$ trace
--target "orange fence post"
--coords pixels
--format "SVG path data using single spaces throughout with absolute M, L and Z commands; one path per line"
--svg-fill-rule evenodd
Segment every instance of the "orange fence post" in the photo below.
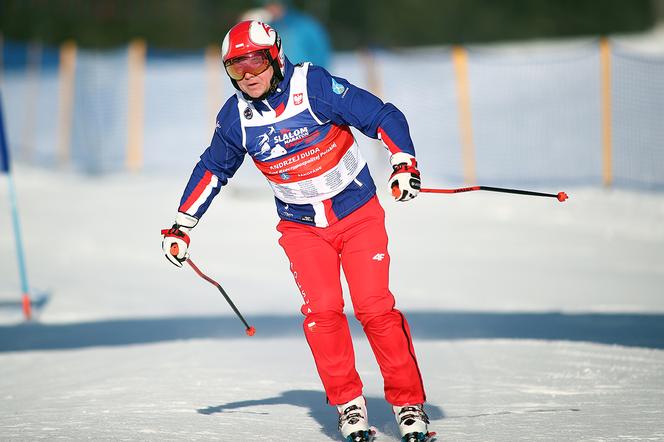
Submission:
M 208 92 L 208 109 L 211 133 L 216 128 L 216 116 L 221 107 L 223 98 L 222 93 L 223 87 L 222 82 L 223 74 L 222 67 L 221 50 L 218 44 L 211 44 L 206 48 L 205 55 L 205 61 L 207 74 Z
M 62 167 L 69 163 L 71 154 L 71 137 L 73 117 L 75 82 L 75 75 L 77 51 L 77 47 L 75 41 L 67 41 L 61 45 L 60 51 L 59 72 L 59 97 L 58 120 L 58 134 L 57 157 L 58 165 Z
M 37 113 L 39 94 L 40 77 L 41 73 L 42 43 L 34 41 L 29 44 L 28 48 L 26 74 L 27 83 L 25 99 L 25 117 L 23 125 L 23 134 L 22 138 L 23 142 L 20 148 L 22 158 L 28 161 L 32 161 L 34 156 L 35 144 L 35 137 L 34 122 L 37 121 Z
M 373 94 L 382 100 L 383 90 L 382 83 L 382 79 L 376 62 L 376 58 L 373 52 L 367 48 L 361 48 L 357 53 L 359 60 L 365 68 L 366 76 L 366 89 Z M 377 180 L 386 180 L 392 171 L 388 164 L 384 163 L 385 153 L 389 151 L 384 143 L 381 140 L 377 140 L 371 144 L 380 148 L 371 150 L 373 159 L 378 164 L 384 165 L 384 168 L 377 169 L 375 172 Z
M 135 39 L 129 44 L 128 55 L 128 98 L 127 127 L 128 133 L 126 153 L 126 165 L 129 171 L 134 172 L 138 172 L 143 164 L 143 143 L 144 109 L 144 81 L 146 57 L 146 44 L 144 40 L 140 39 Z
M 382 99 L 382 82 L 377 67 L 375 57 L 371 51 L 367 49 L 363 49 L 359 51 L 359 56 L 365 66 L 367 75 L 367 89 L 376 96 Z
M 468 65 L 468 56 L 466 48 L 458 46 L 452 47 L 452 58 L 455 72 L 458 100 L 459 124 L 460 128 L 463 170 L 464 182 L 469 185 L 475 184 L 476 180 L 476 175 L 475 152 L 473 140 L 469 82 Z
M 612 169 L 612 107 L 611 84 L 611 50 L 609 41 L 606 37 L 600 38 L 600 57 L 601 79 L 601 110 L 602 132 L 603 170 L 603 185 L 610 186 L 613 180 Z

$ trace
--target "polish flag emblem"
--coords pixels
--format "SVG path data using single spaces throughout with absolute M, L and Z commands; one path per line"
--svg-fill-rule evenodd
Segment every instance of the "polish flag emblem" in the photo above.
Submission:
M 303 100 L 303 93 L 298 93 L 293 95 L 293 99 L 294 105 L 298 105 L 302 104 Z

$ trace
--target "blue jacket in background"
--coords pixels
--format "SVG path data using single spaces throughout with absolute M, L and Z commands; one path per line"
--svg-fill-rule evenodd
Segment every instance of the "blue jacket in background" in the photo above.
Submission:
M 281 37 L 282 41 L 282 45 L 285 53 L 294 64 L 305 62 L 310 62 L 315 65 L 328 68 L 331 56 L 331 46 L 327 32 L 323 26 L 311 16 L 301 13 L 290 8 L 288 8 L 282 18 L 270 22 L 269 24 L 275 28 Z

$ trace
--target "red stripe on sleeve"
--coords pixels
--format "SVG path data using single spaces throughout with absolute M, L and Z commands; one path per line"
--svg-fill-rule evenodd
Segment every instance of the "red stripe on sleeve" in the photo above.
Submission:
M 392 154 L 394 154 L 402 151 L 391 139 L 385 132 L 382 128 L 379 128 L 377 132 L 379 137 L 384 144 Z
M 207 170 L 201 179 L 184 203 L 180 206 L 179 211 L 186 213 L 189 208 L 195 203 L 202 194 L 206 188 L 210 184 L 212 177 L 212 173 Z

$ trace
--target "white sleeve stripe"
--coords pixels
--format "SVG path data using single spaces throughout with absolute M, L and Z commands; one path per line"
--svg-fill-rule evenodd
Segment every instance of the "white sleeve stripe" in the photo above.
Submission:
M 207 201 L 213 190 L 213 189 L 217 187 L 218 183 L 218 179 L 216 175 L 212 175 L 210 182 L 206 187 L 199 197 L 191 206 L 187 212 L 190 213 L 196 213 L 202 204 L 203 205 Z

